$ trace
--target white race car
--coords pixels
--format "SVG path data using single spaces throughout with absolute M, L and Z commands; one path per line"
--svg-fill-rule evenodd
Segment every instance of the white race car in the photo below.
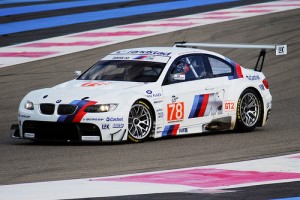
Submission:
M 202 132 L 230 130 L 249 131 L 266 124 L 270 114 L 272 99 L 267 81 L 261 71 L 266 49 L 276 49 L 276 55 L 282 55 L 287 53 L 287 45 L 258 45 L 236 44 L 184 43 L 178 43 L 173 47 L 150 47 L 119 50 L 106 56 L 83 73 L 77 72 L 78 78 L 58 85 L 54 87 L 32 91 L 24 97 L 19 106 L 18 124 L 11 127 L 13 138 L 22 138 L 37 141 L 54 141 L 105 142 L 126 141 L 141 142 L 150 137 L 155 138 L 202 133 Z M 261 49 L 255 69 L 245 69 L 228 58 L 214 52 L 198 49 L 202 47 L 243 48 L 257 48 Z

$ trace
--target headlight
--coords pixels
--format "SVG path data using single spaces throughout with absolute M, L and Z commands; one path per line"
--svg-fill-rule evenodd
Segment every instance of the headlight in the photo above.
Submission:
M 87 112 L 91 113 L 104 112 L 112 111 L 116 109 L 118 105 L 119 104 L 95 104 L 97 105 L 93 105 L 86 107 L 84 111 Z
M 26 101 L 25 106 L 24 104 L 25 109 L 30 110 L 34 110 L 34 106 L 32 102 L 28 101 Z

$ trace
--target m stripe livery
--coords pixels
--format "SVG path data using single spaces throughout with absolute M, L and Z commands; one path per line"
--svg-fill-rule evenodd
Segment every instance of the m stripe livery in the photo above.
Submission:
M 85 108 L 91 105 L 97 104 L 96 103 L 95 101 L 81 100 L 75 100 L 70 103 L 70 104 L 75 105 L 79 106 L 78 107 L 74 114 L 70 115 L 62 115 L 58 118 L 57 122 L 67 122 L 72 123 L 70 122 L 79 123 L 86 113 L 85 111 L 84 113 Z

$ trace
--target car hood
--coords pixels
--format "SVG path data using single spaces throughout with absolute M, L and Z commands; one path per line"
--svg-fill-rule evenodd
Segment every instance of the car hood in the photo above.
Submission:
M 62 103 L 69 103 L 75 100 L 80 100 L 84 99 L 97 101 L 97 99 L 106 97 L 107 99 L 117 93 L 123 92 L 131 88 L 139 87 L 140 86 L 145 85 L 145 83 L 136 82 L 106 81 L 95 81 L 77 80 L 73 80 L 61 84 L 43 91 L 40 97 L 39 102 L 41 103 L 45 102 Z

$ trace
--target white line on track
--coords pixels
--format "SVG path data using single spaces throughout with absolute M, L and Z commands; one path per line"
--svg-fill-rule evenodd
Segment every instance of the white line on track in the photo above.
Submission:
M 207 166 L 180 169 L 118 176 L 92 178 L 88 179 L 80 179 L 57 181 L 18 184 L 12 185 L 4 185 L 0 186 L 0 199 L 11 200 L 15 200 L 19 199 L 26 200 L 72 199 L 77 198 L 105 197 L 131 195 L 160 193 L 183 192 L 211 193 L 234 192 L 234 188 L 258 185 L 300 181 L 300 153 L 290 155 L 261 159 L 239 162 Z M 231 189 L 225 191 L 223 189 Z

